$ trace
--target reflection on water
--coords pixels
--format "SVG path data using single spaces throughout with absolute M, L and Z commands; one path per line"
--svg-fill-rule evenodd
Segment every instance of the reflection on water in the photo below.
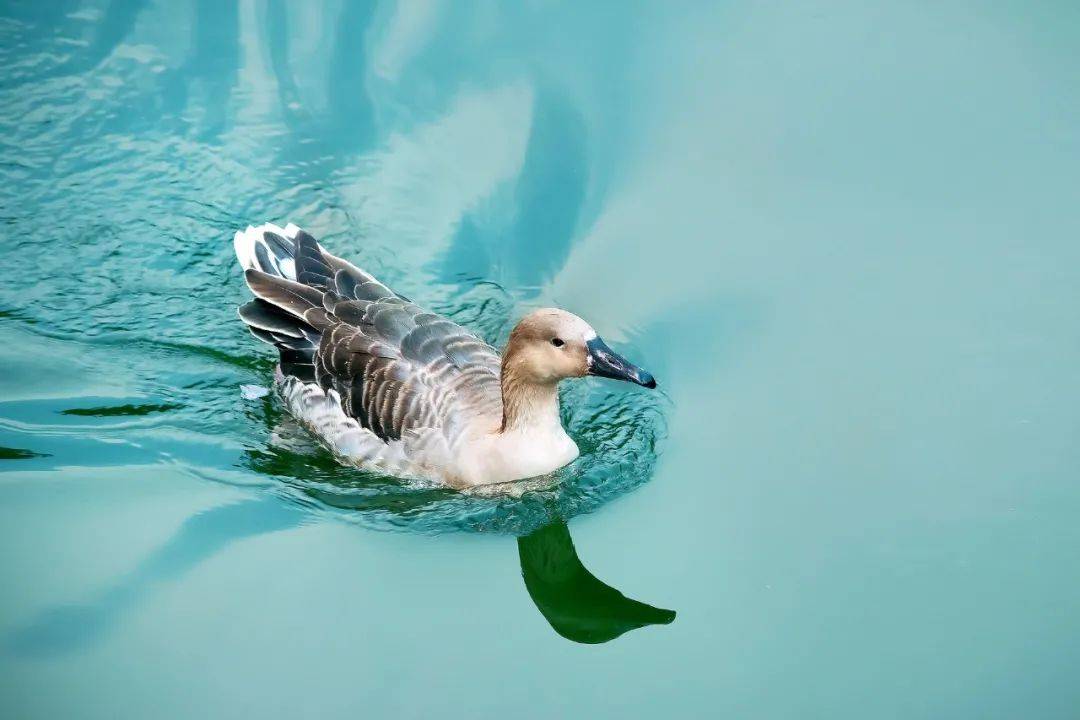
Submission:
M 469 212 L 462 220 L 449 247 L 440 255 L 436 264 L 445 279 L 489 273 L 492 268 L 500 268 L 503 281 L 525 288 L 538 288 L 563 265 L 580 230 L 579 223 L 589 187 L 588 141 L 584 120 L 577 109 L 556 91 L 545 88 L 538 91 L 533 98 L 530 130 L 519 176 L 512 191 L 516 212 L 510 216 L 478 208 Z
M 556 522 L 517 539 L 523 579 L 530 596 L 537 607 L 558 634 L 576 642 L 593 644 L 607 642 L 631 630 L 654 624 L 669 624 L 674 621 L 676 612 L 662 609 L 626 597 L 622 593 L 593 576 L 579 560 L 567 524 Z
M 279 170 L 294 183 L 322 181 L 339 165 L 353 160 L 353 153 L 366 148 L 373 139 L 375 128 L 374 109 L 365 84 L 366 36 L 375 11 L 375 3 L 343 3 L 339 14 L 324 18 L 333 29 L 328 38 L 329 46 L 319 54 L 328 62 L 317 83 L 298 81 L 294 68 L 296 57 L 304 48 L 296 49 L 292 40 L 297 26 L 305 23 L 310 16 L 310 7 L 270 2 L 266 7 L 266 47 L 276 88 L 281 116 L 290 130 L 279 156 Z M 315 112 L 312 107 L 312 96 L 323 99 L 323 107 Z
M 190 49 L 185 59 L 175 67 L 165 71 L 162 84 L 162 107 L 166 114 L 175 118 L 185 110 L 191 100 L 190 94 L 196 82 L 201 84 L 204 93 L 203 102 L 205 113 L 199 138 L 207 142 L 216 140 L 228 127 L 229 102 L 238 79 L 240 48 L 238 5 L 237 0 L 197 0 L 193 11 L 195 16 L 191 29 Z
M 45 658 L 83 651 L 105 640 L 134 608 L 165 583 L 176 581 L 197 566 L 229 548 L 235 542 L 260 535 L 296 528 L 312 517 L 309 512 L 272 494 L 263 497 L 226 504 L 198 513 L 182 523 L 172 537 L 130 571 L 92 597 L 44 609 L 24 624 L 15 627 L 2 642 L 7 651 L 19 656 Z M 558 521 L 517 539 L 521 573 L 532 601 L 559 635 L 579 643 L 602 643 L 645 625 L 672 623 L 676 613 L 632 600 L 595 578 L 580 562 L 566 523 Z M 397 512 L 403 509 L 399 499 L 381 494 L 385 506 Z
M 80 651 L 104 640 L 138 601 L 143 600 L 163 583 L 174 581 L 237 541 L 254 536 L 296 527 L 308 516 L 299 508 L 272 496 L 233 503 L 207 510 L 191 517 L 159 548 L 130 571 L 93 597 L 73 603 L 46 609 L 24 625 L 16 627 L 6 639 L 6 647 L 15 654 L 45 657 Z

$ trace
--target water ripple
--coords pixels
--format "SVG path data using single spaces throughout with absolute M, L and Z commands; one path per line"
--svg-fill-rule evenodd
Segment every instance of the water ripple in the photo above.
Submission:
M 441 96 L 395 133 L 379 135 L 380 100 L 355 83 L 358 36 L 343 37 L 332 82 L 355 93 L 331 93 L 329 116 L 305 101 L 299 110 L 279 104 L 298 91 L 289 62 L 272 62 L 267 76 L 251 75 L 239 86 L 240 46 L 227 27 L 202 39 L 180 58 L 169 43 L 131 42 L 127 19 L 116 36 L 101 36 L 79 17 L 49 14 L 0 21 L 0 55 L 12 71 L 0 83 L 0 213 L 5 229 L 0 315 L 13 358 L 36 357 L 43 365 L 19 371 L 47 387 L 31 387 L 20 405 L 5 404 L 4 443 L 15 449 L 31 438 L 47 451 L 24 460 L 44 468 L 83 463 L 175 462 L 208 478 L 240 472 L 271 478 L 291 500 L 378 528 L 431 532 L 466 530 L 525 534 L 549 521 L 591 511 L 649 479 L 664 432 L 664 396 L 593 380 L 569 385 L 563 393 L 563 421 L 581 448 L 581 458 L 549 479 L 467 494 L 411 485 L 342 467 L 307 435 L 291 431 L 275 399 L 243 400 L 240 385 L 268 384 L 275 358 L 245 333 L 234 308 L 248 297 L 231 251 L 231 233 L 251 222 L 292 220 L 307 226 L 330 249 L 377 273 L 384 281 L 499 345 L 555 266 L 564 261 L 588 204 L 590 146 L 581 112 L 554 88 L 513 79 Z M 188 92 L 215 100 L 203 114 L 189 112 Z M 566 189 L 560 203 L 541 190 L 549 185 Z M 146 6 L 145 13 L 167 18 L 171 10 Z

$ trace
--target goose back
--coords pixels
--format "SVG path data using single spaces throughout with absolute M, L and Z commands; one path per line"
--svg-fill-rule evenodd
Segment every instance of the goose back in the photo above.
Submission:
M 360 435 L 349 441 L 367 455 L 416 452 L 435 431 L 444 447 L 451 448 L 472 428 L 498 424 L 501 418 L 500 357 L 496 350 L 463 327 L 416 304 L 387 287 L 361 269 L 325 251 L 310 234 L 291 226 L 282 232 L 249 230 L 242 243 L 238 232 L 237 253 L 255 299 L 240 308 L 240 314 L 256 337 L 277 346 L 281 354 L 281 384 L 288 401 L 324 415 L 341 412 L 336 422 L 343 427 L 354 422 Z M 326 428 L 314 428 L 325 436 Z

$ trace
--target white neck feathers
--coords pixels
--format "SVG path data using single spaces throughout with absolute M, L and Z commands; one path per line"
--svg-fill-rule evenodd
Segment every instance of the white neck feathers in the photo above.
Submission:
M 503 415 L 501 432 L 529 432 L 562 430 L 559 410 L 558 387 L 556 382 L 542 383 L 529 382 L 518 378 L 511 365 L 503 368 L 502 387 Z

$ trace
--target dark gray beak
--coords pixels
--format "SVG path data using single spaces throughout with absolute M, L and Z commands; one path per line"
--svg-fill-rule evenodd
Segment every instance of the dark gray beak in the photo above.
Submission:
M 632 382 L 651 389 L 656 387 L 656 382 L 652 375 L 643 369 L 634 365 L 608 347 L 599 336 L 585 343 L 589 353 L 588 360 L 589 365 L 588 374 L 608 378 Z

